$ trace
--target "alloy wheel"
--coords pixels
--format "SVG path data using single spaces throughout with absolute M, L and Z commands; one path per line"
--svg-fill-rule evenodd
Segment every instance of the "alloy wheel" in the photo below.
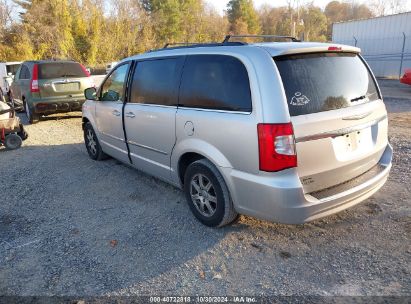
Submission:
M 97 151 L 97 144 L 94 135 L 93 131 L 90 129 L 88 129 L 87 132 L 86 136 L 87 140 L 87 145 L 88 147 L 90 152 L 94 155 L 96 155 Z
M 197 210 L 204 216 L 209 217 L 213 216 L 216 211 L 217 207 L 217 198 L 216 193 L 214 187 L 212 183 L 205 175 L 201 174 L 195 174 L 191 180 L 190 185 L 190 194 L 193 202 Z

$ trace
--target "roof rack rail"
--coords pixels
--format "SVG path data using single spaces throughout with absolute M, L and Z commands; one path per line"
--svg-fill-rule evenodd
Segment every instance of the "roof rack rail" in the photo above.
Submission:
M 170 46 L 189 46 L 198 44 L 200 43 L 181 42 L 183 43 L 166 43 L 163 47 L 163 49 L 168 48 Z
M 300 42 L 302 41 L 292 36 L 271 35 L 227 35 L 223 41 L 223 43 L 228 43 L 231 38 L 276 38 L 289 39 L 294 42 Z
M 238 46 L 247 45 L 247 43 L 243 42 L 227 42 L 223 43 L 219 42 L 211 42 L 209 43 L 169 43 L 165 44 L 163 48 L 158 49 L 154 49 L 147 51 L 148 53 L 153 52 L 169 50 L 180 49 L 187 48 L 206 47 L 227 46 Z M 168 46 L 173 46 L 171 47 Z

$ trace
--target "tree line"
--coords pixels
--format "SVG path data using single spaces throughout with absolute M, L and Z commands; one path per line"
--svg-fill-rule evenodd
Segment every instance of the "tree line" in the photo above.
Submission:
M 279 7 L 263 6 L 257 10 L 251 0 L 230 0 L 223 15 L 204 0 L 0 0 L 0 61 L 16 61 L 32 59 L 72 59 L 91 66 L 97 66 L 152 49 L 160 48 L 167 43 L 176 42 L 211 42 L 222 41 L 226 34 L 261 34 L 292 35 L 308 41 L 326 41 L 331 39 L 332 23 L 342 21 L 367 18 L 388 13 L 387 7 L 393 12 L 403 7 L 397 4 L 403 0 L 374 0 L 373 5 L 360 4 L 349 2 L 331 1 L 324 10 L 307 1 L 299 0 L 287 0 L 287 6 Z M 388 1 L 393 5 L 389 6 L 384 1 Z

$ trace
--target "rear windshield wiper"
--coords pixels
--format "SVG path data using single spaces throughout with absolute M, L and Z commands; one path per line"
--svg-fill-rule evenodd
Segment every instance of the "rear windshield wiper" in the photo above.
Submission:
M 360 96 L 356 98 L 351 99 L 351 102 L 353 102 L 361 100 L 367 98 L 364 94 L 363 96 Z

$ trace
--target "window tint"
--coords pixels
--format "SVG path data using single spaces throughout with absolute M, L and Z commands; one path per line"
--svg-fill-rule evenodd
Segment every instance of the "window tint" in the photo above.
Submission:
M 276 58 L 274 59 L 281 75 L 288 102 L 289 111 L 292 116 L 314 113 L 348 107 L 356 104 L 375 100 L 379 98 L 375 83 L 367 68 L 358 55 L 347 53 L 318 53 L 314 54 L 308 54 L 294 55 Z
M 137 63 L 133 78 L 131 94 L 129 102 L 136 103 L 154 104 L 163 105 L 177 105 L 177 97 L 178 87 L 180 79 L 181 67 L 184 57 L 174 58 L 143 61 Z
M 65 77 L 87 77 L 85 72 L 79 63 L 73 62 L 53 62 L 49 63 L 45 63 L 39 64 L 39 79 L 49 79 Z
M 106 80 L 103 85 L 101 91 L 101 96 L 100 100 L 105 101 L 124 101 L 124 84 L 126 80 L 129 64 L 124 64 L 115 69 Z
M 237 59 L 231 56 L 215 55 L 195 55 L 188 56 L 184 68 L 180 92 L 180 106 L 202 108 L 235 111 L 245 111 L 250 112 L 252 108 L 251 95 L 248 74 L 244 65 Z
M 23 65 L 20 72 L 20 77 L 18 78 L 23 79 L 30 79 L 30 72 L 28 68 L 26 67 L 28 66 Z

